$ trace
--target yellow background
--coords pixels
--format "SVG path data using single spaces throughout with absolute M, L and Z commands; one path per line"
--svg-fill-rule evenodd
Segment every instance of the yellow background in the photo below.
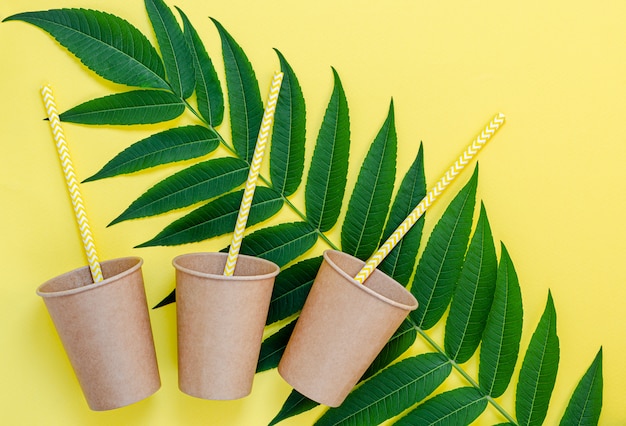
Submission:
M 278 62 L 272 48 L 279 48 L 297 72 L 307 103 L 308 158 L 332 88 L 332 65 L 342 77 L 350 108 L 352 140 L 349 188 L 353 185 L 359 165 L 384 119 L 390 98 L 394 98 L 399 144 L 398 176 L 404 174 L 423 140 L 428 181 L 430 186 L 498 110 L 507 114 L 508 122 L 480 155 L 479 199 L 485 202 L 496 242 L 505 242 L 519 274 L 524 304 L 523 351 L 542 313 L 550 288 L 556 304 L 561 352 L 559 372 L 546 424 L 557 424 L 574 387 L 602 345 L 604 354 L 604 404 L 601 425 L 625 424 L 624 391 L 626 384 L 626 311 L 622 308 L 626 293 L 626 71 L 626 4 L 622 1 L 579 2 L 555 1 L 498 2 L 362 1 L 273 2 L 177 0 L 200 33 L 222 76 L 219 37 L 208 16 L 218 19 L 244 48 L 256 71 L 264 98 Z M 203 401 L 183 394 L 177 389 L 175 329 L 175 304 L 151 313 L 163 386 L 153 397 L 128 407 L 101 414 L 88 410 L 42 301 L 35 294 L 36 287 L 47 279 L 86 264 L 60 168 L 39 95 L 41 84 L 52 83 L 60 110 L 125 88 L 101 80 L 57 45 L 46 33 L 22 22 L 0 24 L 0 77 L 1 111 L 0 197 L 2 204 L 0 227 L 0 423 L 8 425 L 89 425 L 101 424 L 174 425 L 267 425 L 291 390 L 275 370 L 257 375 L 251 396 L 232 402 Z M 83 185 L 83 193 L 101 259 L 138 255 L 145 259 L 144 274 L 149 304 L 154 305 L 174 287 L 171 259 L 181 253 L 225 247 L 228 238 L 181 247 L 133 249 L 183 212 L 106 227 L 137 195 L 176 168 L 161 167 L 157 170 Z M 87 178 L 124 147 L 157 131 L 190 120 L 186 118 L 162 125 L 121 128 L 64 125 L 78 176 Z M 153 38 L 142 1 L 35 0 L 0 0 L 0 19 L 21 11 L 63 7 L 103 8 L 126 19 Z M 466 173 L 430 212 L 427 231 L 470 173 Z M 321 414 L 320 408 L 283 423 L 287 425 L 310 424 Z M 489 408 L 478 424 L 489 424 L 504 420 Z M 513 384 L 500 403 L 513 414 Z M 411 353 L 427 350 L 417 342 Z M 225 124 L 220 132 L 230 134 Z

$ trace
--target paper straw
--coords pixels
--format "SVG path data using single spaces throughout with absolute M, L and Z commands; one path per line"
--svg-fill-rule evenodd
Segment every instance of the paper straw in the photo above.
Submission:
M 480 134 L 466 149 L 454 164 L 421 201 L 373 256 L 372 255 L 360 272 L 355 276 L 355 280 L 362 284 L 389 253 L 398 243 L 437 198 L 479 151 L 494 134 L 504 122 L 505 117 L 502 113 L 498 113 L 491 121 Z
M 74 170 L 63 130 L 61 126 L 60 121 L 51 87 L 48 85 L 41 88 L 41 94 L 47 113 L 50 125 L 55 142 L 74 210 L 76 219 L 79 227 L 84 248 L 88 261 L 93 281 L 98 282 L 103 280 L 103 276 L 93 239 Z
M 232 276 L 234 273 L 240 249 L 250 210 L 263 157 L 269 134 L 269 130 L 272 125 L 279 92 L 283 77 L 283 72 L 276 72 L 273 77 L 267 103 L 263 117 L 247 179 L 244 192 L 239 211 L 224 271 L 224 276 Z

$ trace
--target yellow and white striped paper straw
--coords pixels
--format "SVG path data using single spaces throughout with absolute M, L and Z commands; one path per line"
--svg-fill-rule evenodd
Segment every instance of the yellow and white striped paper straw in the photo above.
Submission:
M 80 191 L 63 130 L 61 126 L 60 121 L 51 87 L 48 84 L 41 89 L 41 94 L 47 113 L 50 125 L 57 149 L 63 170 L 68 190 L 70 195 L 81 236 L 84 248 L 88 261 L 92 277 L 94 282 L 98 282 L 103 280 L 103 276 L 96 250 L 94 240 L 92 236 Z
M 505 117 L 502 113 L 498 113 L 491 121 L 480 134 L 466 149 L 446 173 L 428 193 L 373 256 L 372 255 L 365 265 L 355 277 L 356 281 L 363 284 L 374 270 L 398 243 L 437 198 L 472 159 L 494 134 L 504 122 Z
M 234 275 L 236 265 L 254 194 L 266 145 L 269 135 L 269 131 L 272 125 L 278 97 L 283 77 L 283 72 L 276 72 L 273 77 L 266 107 L 264 113 L 254 152 L 239 211 L 224 271 L 224 276 L 230 276 Z

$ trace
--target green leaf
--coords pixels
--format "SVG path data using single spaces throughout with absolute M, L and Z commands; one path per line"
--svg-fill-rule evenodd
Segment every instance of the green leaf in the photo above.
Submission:
M 320 405 L 316 402 L 311 400 L 294 389 L 290 394 L 278 413 L 267 426 L 273 426 L 288 418 L 310 410 Z
M 598 424 L 601 412 L 603 399 L 602 349 L 601 348 L 590 366 L 578 384 L 570 400 L 560 423 L 561 426 L 593 426 Z
M 394 184 L 396 168 L 397 139 L 395 127 L 393 101 L 391 101 L 387 118 L 373 142 L 359 172 L 356 184 L 349 202 L 341 233 L 341 246 L 343 251 L 365 261 L 376 251 L 379 243 L 391 200 Z
M 497 276 L 497 259 L 492 235 L 485 208 L 481 203 L 479 220 L 472 238 L 454 294 L 446 324 L 444 345 L 447 355 L 458 363 L 463 363 L 470 359 L 479 345 L 494 295 Z
M 223 122 L 224 108 L 224 101 L 222 89 L 216 71 L 200 37 L 183 11 L 177 8 L 183 22 L 185 38 L 189 46 L 195 72 L 195 88 L 197 105 L 199 114 L 213 127 L 219 126 Z
M 297 222 L 293 223 L 284 223 L 271 227 L 261 229 L 245 237 L 242 242 L 241 252 L 243 254 L 260 257 L 271 261 L 282 267 L 302 255 L 314 245 L 317 239 L 317 232 L 307 222 Z
M 155 49 L 140 31 L 123 19 L 107 13 L 92 10 L 78 9 L 56 9 L 44 11 L 19 13 L 4 19 L 4 21 L 22 21 L 30 23 L 46 31 L 90 69 L 105 79 L 118 83 L 138 87 L 168 89 L 163 64 Z
M 275 49 L 281 65 L 281 69 L 284 75 L 277 103 L 273 128 L 270 156 L 270 175 L 272 187 L 286 196 L 293 194 L 301 183 L 304 168 L 305 148 L 306 114 L 305 103 L 301 88 L 293 70 L 281 53 Z
M 350 142 L 349 113 L 346 97 L 337 72 L 333 68 L 334 82 L 334 88 L 321 125 L 309 170 L 305 192 L 305 202 L 307 219 L 310 224 L 322 232 L 330 230 L 337 221 L 343 201 L 347 177 Z
M 243 190 L 224 195 L 200 207 L 183 217 L 170 224 L 152 239 L 136 247 L 163 246 L 170 246 L 202 241 L 214 237 L 228 233 L 233 232 L 235 225 L 243 194 Z M 280 195 L 270 188 L 262 187 L 257 187 L 255 191 L 247 225 L 251 226 L 271 217 L 281 209 L 283 201 Z
M 496 287 L 493 301 L 484 330 L 480 353 L 479 376 L 479 387 L 488 395 L 495 398 L 501 396 L 509 385 L 517 360 L 522 332 L 523 312 L 521 293 L 517 275 L 505 245 L 501 243 L 501 256 L 497 274 Z
M 295 314 L 301 310 L 318 271 L 323 259 L 322 255 L 314 258 L 303 260 L 280 272 L 275 281 L 268 314 L 267 324 L 271 324 Z
M 217 28 L 221 39 L 225 70 L 230 114 L 232 141 L 237 154 L 250 164 L 252 158 L 263 115 L 263 105 L 257 80 L 253 69 L 247 57 L 242 49 L 218 21 L 211 18 Z
M 220 195 L 242 184 L 246 179 L 248 172 L 248 165 L 240 159 L 229 157 L 224 157 L 202 162 L 180 171 L 158 183 L 143 194 L 130 205 L 124 212 L 111 222 L 109 226 L 126 220 L 155 215 L 191 205 Z
M 66 111 L 59 116 L 62 121 L 84 124 L 99 125 L 109 124 L 116 125 L 151 124 L 171 120 L 181 115 L 185 109 L 184 103 L 175 95 L 169 92 L 158 90 L 137 90 L 135 91 L 127 92 L 110 95 L 88 101 Z
M 277 367 L 291 335 L 296 323 L 296 319 L 282 328 L 277 332 L 264 340 L 262 343 L 258 362 L 256 372 L 266 371 Z
M 383 235 L 385 240 L 389 237 L 426 195 L 426 183 L 424 169 L 424 161 L 422 145 L 421 144 L 416 158 L 403 179 L 390 211 L 388 220 Z M 377 268 L 393 278 L 404 286 L 408 285 L 414 270 L 421 239 L 425 216 L 424 214 L 396 245 Z
M 193 92 L 195 80 L 195 74 L 191 54 L 182 32 L 172 12 L 164 2 L 163 0 L 145 0 L 146 9 L 157 39 L 165 67 L 167 79 L 174 93 L 183 98 L 188 98 Z
M 549 291 L 546 307 L 538 325 L 530 341 L 520 372 L 516 395 L 516 415 L 520 426 L 541 425 L 546 416 L 550 399 L 556 380 L 559 361 L 559 341 L 556 330 L 556 313 L 551 295 Z
M 393 425 L 402 426 L 426 425 L 433 426 L 438 425 L 455 426 L 453 425 L 463 426 L 471 424 L 484 411 L 487 406 L 487 401 L 485 397 L 478 389 L 471 387 L 465 387 L 456 389 L 439 394 L 420 405 L 398 421 Z
M 417 325 L 426 330 L 434 326 L 444 313 L 451 299 L 453 291 L 461 270 L 471 230 L 478 176 L 478 165 L 471 178 L 449 205 L 432 232 L 416 270 L 411 290 L 419 302 L 418 310 L 412 311 L 411 315 Z
M 164 164 L 190 159 L 205 155 L 215 150 L 219 144 L 219 138 L 215 132 L 202 126 L 191 125 L 171 129 L 155 134 L 132 145 L 118 154 L 103 167 L 100 171 L 88 178 L 84 182 L 92 181 L 122 174 L 127 174 Z
M 315 424 L 319 426 L 334 425 L 370 425 L 378 424 L 400 413 L 429 395 L 447 378 L 451 371 L 450 361 L 441 354 L 429 353 L 405 359 L 385 369 L 378 375 L 367 381 L 350 393 L 341 406 L 329 409 Z
M 405 352 L 415 341 L 418 333 L 412 323 L 408 321 L 404 321 L 396 331 L 374 360 L 363 376 L 360 380 L 364 380 L 374 375 L 392 362 Z

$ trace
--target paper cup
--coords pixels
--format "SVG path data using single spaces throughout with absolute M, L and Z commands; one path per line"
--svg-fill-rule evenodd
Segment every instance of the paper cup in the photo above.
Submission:
M 363 266 L 365 262 L 341 252 L 329 250 L 324 253 L 324 259 L 278 367 L 279 374 L 298 392 L 319 403 L 334 407 L 340 405 L 409 313 L 417 307 L 417 299 L 401 285 L 377 269 L 362 285 L 353 279 Z
M 97 411 L 114 409 L 134 403 L 151 395 L 161 387 L 141 270 L 143 260 L 138 257 L 128 257 L 101 262 L 104 280 L 94 284 L 88 267 L 77 269 L 47 281 L 37 289 L 37 294 L 42 297 L 58 333 L 90 408 Z
M 223 272 L 227 257 L 227 253 L 194 253 L 176 257 L 173 261 L 176 272 L 176 281 L 179 387 L 182 392 L 195 397 L 214 400 L 226 400 L 242 398 L 250 393 L 256 368 L 275 277 L 279 272 L 279 266 L 269 261 L 249 256 L 239 255 L 234 276 L 224 276 Z

